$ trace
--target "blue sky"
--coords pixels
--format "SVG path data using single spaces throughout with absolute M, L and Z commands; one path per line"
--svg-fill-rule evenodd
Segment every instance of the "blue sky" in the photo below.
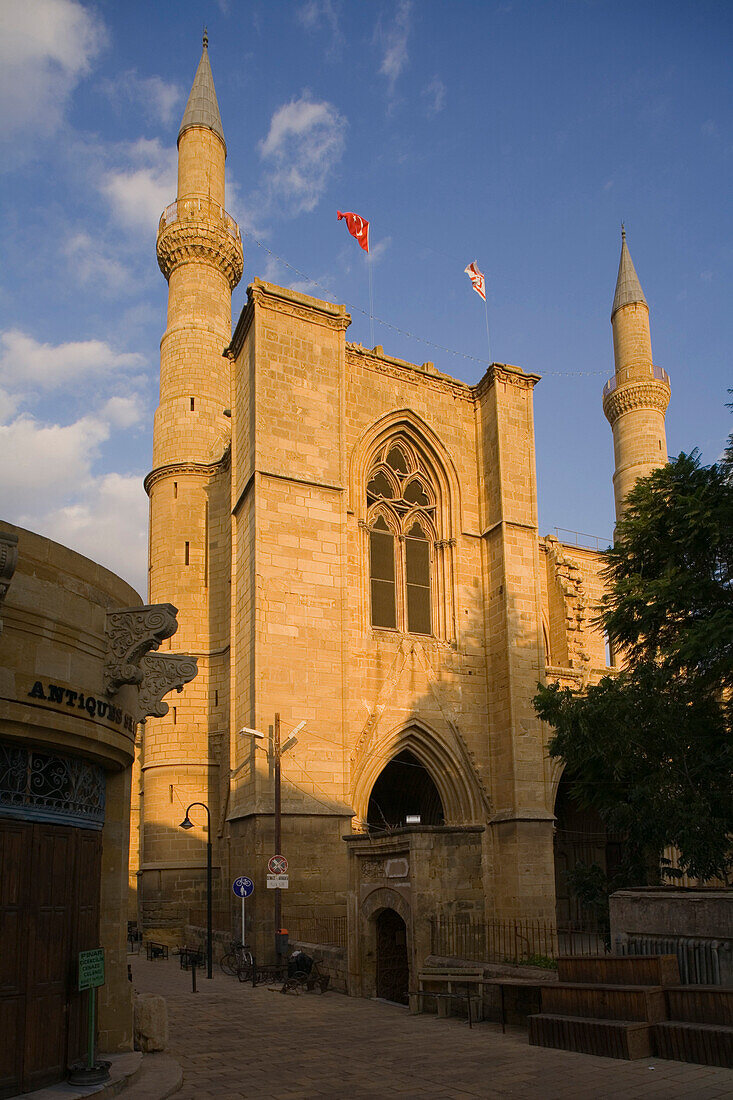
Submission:
M 147 505 L 141 482 L 150 465 L 152 417 L 157 400 L 158 347 L 165 323 L 166 285 L 154 257 L 158 215 L 175 196 L 175 137 L 200 55 L 202 23 L 209 25 L 210 55 L 229 153 L 227 207 L 245 231 L 245 275 L 232 301 L 235 320 L 252 277 L 259 276 L 352 306 L 351 341 L 371 344 L 365 256 L 336 219 L 336 210 L 354 210 L 372 221 L 375 339 L 388 354 L 435 366 L 472 384 L 484 373 L 487 350 L 484 309 L 462 269 L 475 258 L 486 275 L 492 358 L 541 374 L 535 400 L 541 534 L 558 527 L 609 537 L 613 528 L 612 440 L 601 406 L 601 386 L 614 369 L 609 316 L 618 264 L 621 219 L 650 309 L 654 358 L 672 377 L 672 399 L 666 422 L 669 453 L 700 447 L 705 462 L 716 460 L 731 427 L 727 390 L 733 383 L 731 173 L 733 154 L 730 66 L 733 8 L 729 2 L 586 0 L 452 0 L 256 0 L 80 3 L 75 0 L 3 0 L 0 10 L 0 172 L 3 261 L 0 267 L 0 517 L 40 531 L 112 567 L 144 593 Z

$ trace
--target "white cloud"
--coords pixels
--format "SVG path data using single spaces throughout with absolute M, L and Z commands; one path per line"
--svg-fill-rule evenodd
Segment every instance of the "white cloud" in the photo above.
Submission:
M 92 282 L 99 288 L 104 287 L 111 291 L 129 291 L 135 288 L 132 272 L 98 241 L 85 232 L 78 232 L 69 238 L 64 247 L 64 251 L 77 278 L 84 284 Z
M 20 403 L 19 396 L 11 394 L 0 387 L 0 425 L 9 420 L 15 413 Z
M 408 60 L 407 42 L 410 30 L 410 24 L 411 0 L 399 0 L 396 9 L 394 23 L 382 34 L 385 50 L 380 70 L 381 74 L 387 77 L 389 85 L 390 95 L 394 91 L 394 87 Z
M 135 69 L 124 72 L 115 78 L 107 79 L 102 82 L 102 89 L 113 102 L 117 103 L 121 100 L 138 105 L 149 119 L 168 125 L 174 121 L 183 98 L 183 93 L 180 86 L 167 82 L 157 75 L 150 77 L 141 77 Z
M 129 396 L 114 396 L 108 399 L 100 411 L 101 417 L 116 428 L 123 429 L 128 429 L 142 423 L 145 413 L 145 406 L 139 394 L 133 394 Z
M 425 99 L 427 103 L 427 113 L 429 117 L 438 113 L 444 109 L 446 100 L 446 85 L 436 76 L 432 80 L 422 91 L 422 95 Z
M 99 413 L 85 416 L 68 425 L 46 424 L 26 415 L 0 427 L 0 450 L 3 455 L 3 476 L 0 480 L 0 515 L 14 523 L 45 535 L 86 555 L 116 572 L 144 594 L 146 583 L 147 502 L 140 475 L 94 474 L 94 467 L 101 445 L 107 441 L 115 427 L 128 427 L 133 411 L 132 404 L 121 398 L 109 400 Z
M 325 189 L 329 175 L 342 157 L 345 143 L 346 119 L 331 103 L 311 99 L 308 91 L 277 109 L 273 114 L 267 136 L 260 144 L 260 155 L 272 165 L 266 183 L 271 199 L 280 200 L 292 215 L 313 210 Z
M 64 116 L 68 101 L 76 85 L 90 71 L 92 63 L 106 42 L 106 32 L 98 15 L 74 0 L 2 0 L 0 7 L 0 100 L 3 104 L 0 136 L 6 138 L 15 132 L 23 137 L 51 134 L 57 129 Z
M 135 474 L 124 476 L 113 473 L 89 480 L 78 499 L 66 505 L 38 516 L 35 529 L 45 531 L 49 536 L 100 563 L 125 579 L 145 598 L 147 591 L 147 540 L 148 500 L 143 488 L 141 476 Z
M 370 244 L 370 254 L 372 263 L 378 262 L 384 255 L 386 253 L 392 242 L 391 235 L 378 240 L 374 245 Z
M 34 387 L 49 389 L 64 386 L 85 376 L 98 376 L 140 367 L 145 360 L 138 353 L 117 353 L 107 343 L 97 340 L 75 341 L 54 345 L 40 342 L 17 329 L 4 331 L 0 336 L 0 379 L 9 390 L 21 391 Z
M 308 30 L 317 30 L 322 25 L 326 27 L 331 37 L 331 41 L 328 51 L 330 55 L 340 54 L 343 43 L 343 35 L 340 30 L 338 12 L 333 0 L 307 0 L 297 10 L 296 15 L 299 23 Z
M 175 147 L 171 148 L 163 147 L 158 140 L 141 139 L 120 149 L 127 164 L 105 172 L 101 182 L 101 190 L 111 204 L 114 216 L 125 226 L 133 230 L 155 231 L 161 214 L 167 205 L 174 200 L 176 194 L 177 154 Z
M 100 444 L 106 441 L 110 432 L 109 426 L 96 416 L 86 416 L 69 425 L 45 424 L 27 415 L 22 415 L 6 425 L 0 425 L 0 451 L 3 455 L 3 474 L 0 487 L 0 510 L 12 520 L 14 515 L 36 515 L 90 480 L 92 460 L 97 456 Z

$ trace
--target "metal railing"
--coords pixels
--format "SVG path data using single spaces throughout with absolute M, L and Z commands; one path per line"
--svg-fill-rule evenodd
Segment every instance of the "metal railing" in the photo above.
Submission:
M 233 238 L 241 240 L 241 233 L 237 223 L 220 204 L 215 203 L 210 200 L 198 198 L 172 202 L 163 212 L 159 221 L 159 232 L 165 227 L 179 220 L 188 219 L 193 219 L 201 213 L 216 221 L 220 221 L 226 230 Z
M 554 529 L 558 541 L 566 545 L 573 545 L 580 548 L 593 549 L 597 551 L 604 550 L 611 545 L 611 539 L 603 536 L 598 536 L 556 527 Z
M 469 961 L 519 964 L 546 963 L 562 955 L 589 955 L 604 954 L 609 948 L 607 934 L 598 928 L 572 925 L 558 927 L 551 921 L 524 919 L 470 919 L 438 916 L 431 918 L 431 953 L 437 956 L 459 958 Z
M 333 945 L 346 948 L 347 944 L 347 920 L 346 915 L 325 915 L 317 917 L 291 917 L 286 919 L 285 923 L 288 929 L 290 941 L 298 940 L 321 945 Z
M 623 371 L 620 380 L 615 375 L 606 382 L 603 388 L 603 398 L 615 390 L 620 381 L 623 382 L 627 380 L 628 371 Z M 663 368 L 655 365 L 651 367 L 650 376 L 656 380 L 664 382 L 669 386 L 670 382 L 669 373 Z

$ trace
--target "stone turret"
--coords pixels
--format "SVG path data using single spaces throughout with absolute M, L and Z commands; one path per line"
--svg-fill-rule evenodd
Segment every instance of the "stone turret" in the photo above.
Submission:
M 157 240 L 158 263 L 169 284 L 167 327 L 161 342 L 160 401 L 154 420 L 153 467 L 144 484 L 150 498 L 149 590 L 151 602 L 173 602 L 179 611 L 177 647 L 198 658 L 200 677 L 177 698 L 166 715 L 146 722 L 142 752 L 142 855 L 140 885 L 143 918 L 148 925 L 180 915 L 162 912 L 154 899 L 164 895 L 195 905 L 202 901 L 205 832 L 182 833 L 178 826 L 187 802 L 203 801 L 217 822 L 219 797 L 218 772 L 220 738 L 228 723 L 228 666 L 225 654 L 228 641 L 228 547 L 219 536 L 215 520 L 227 507 L 230 428 L 230 361 L 222 355 L 231 340 L 231 295 L 243 272 L 243 250 L 238 226 L 225 210 L 225 139 L 204 35 L 203 51 L 178 135 L 178 197 L 161 215 Z
M 614 489 L 617 522 L 623 517 L 624 500 L 638 478 L 646 476 L 667 461 L 665 426 L 665 413 L 670 397 L 670 384 L 667 372 L 653 364 L 649 322 L 649 310 L 627 246 L 625 230 L 622 225 L 622 244 L 618 275 L 611 316 L 615 362 L 615 374 L 603 388 L 603 410 L 613 430 L 615 458 Z

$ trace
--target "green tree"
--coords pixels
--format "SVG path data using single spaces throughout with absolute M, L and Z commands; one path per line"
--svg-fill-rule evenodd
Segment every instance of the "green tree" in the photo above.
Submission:
M 627 882 L 645 883 L 655 872 L 662 849 L 669 844 L 679 848 L 681 870 L 701 879 L 721 876 L 727 881 L 733 862 L 733 477 L 725 462 L 705 468 L 695 453 L 682 455 L 638 482 L 626 500 L 624 517 L 617 527 L 615 545 L 605 553 L 608 590 L 598 616 L 615 650 L 625 656 L 624 670 L 579 694 L 554 686 L 540 686 L 535 702 L 537 713 L 556 730 L 549 744 L 550 756 L 563 758 L 573 778 L 573 792 L 582 804 L 595 807 L 609 829 L 627 837 Z

